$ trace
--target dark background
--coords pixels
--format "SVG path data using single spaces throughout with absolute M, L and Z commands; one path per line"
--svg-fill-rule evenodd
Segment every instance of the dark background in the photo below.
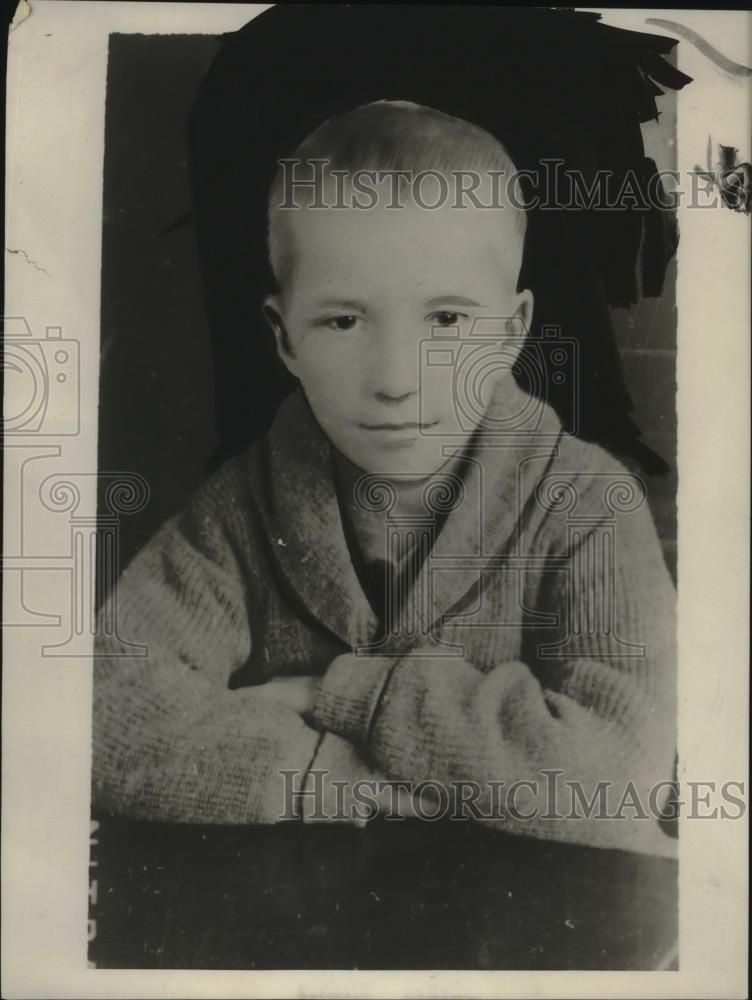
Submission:
M 156 528 L 183 504 L 202 479 L 216 443 L 212 354 L 192 224 L 166 232 L 191 206 L 187 144 L 187 116 L 199 83 L 219 45 L 211 36 L 112 35 L 110 39 L 107 86 L 103 217 L 99 471 L 138 472 L 150 486 L 150 502 L 141 512 L 123 519 L 120 526 L 120 565 L 125 565 Z
M 90 912 L 89 960 L 100 968 L 263 969 L 387 969 L 664 970 L 678 967 L 677 863 L 664 858 L 547 842 L 485 830 L 474 823 L 371 823 L 365 830 L 341 829 L 339 824 L 302 826 L 292 823 L 253 827 L 199 827 L 133 822 L 109 817 L 92 836 L 92 876 L 98 884 Z
M 139 472 L 148 482 L 151 496 L 145 508 L 120 522 L 120 561 L 124 566 L 166 518 L 180 509 L 209 470 L 217 446 L 212 349 L 206 317 L 191 210 L 187 118 L 201 79 L 220 45 L 215 36 L 112 35 L 110 41 L 107 88 L 103 220 L 99 469 L 108 472 Z M 664 478 L 644 476 L 666 560 L 674 576 L 676 564 L 676 453 L 675 372 L 676 342 L 675 270 L 671 264 L 661 299 L 644 299 L 630 310 L 613 310 L 615 333 L 642 438 L 672 469 Z M 646 150 L 662 166 L 672 166 L 676 98 L 670 89 L 661 99 L 661 128 L 646 130 Z M 259 330 L 238 329 L 238 338 L 259 336 Z

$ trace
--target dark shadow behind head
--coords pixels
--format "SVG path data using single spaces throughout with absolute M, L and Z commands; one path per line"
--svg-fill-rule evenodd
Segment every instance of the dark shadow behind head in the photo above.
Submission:
M 261 312 L 262 297 L 275 287 L 266 252 L 266 202 L 278 158 L 288 156 L 325 118 L 380 99 L 410 100 L 474 122 L 498 137 L 519 169 L 537 172 L 537 181 L 528 182 L 525 196 L 551 206 L 531 209 L 520 284 L 533 290 L 536 305 L 528 352 L 517 368 L 519 383 L 549 400 L 568 428 L 657 474 L 667 465 L 641 442 L 611 329 L 610 308 L 633 304 L 641 294 L 660 295 L 665 270 L 678 242 L 674 215 L 633 198 L 624 212 L 554 206 L 567 203 L 569 171 L 580 171 L 585 185 L 605 169 L 613 197 L 630 176 L 642 192 L 655 185 L 656 165 L 645 156 L 640 124 L 658 117 L 659 84 L 680 89 L 689 79 L 664 60 L 676 44 L 673 39 L 604 26 L 596 13 L 546 8 L 277 5 L 227 37 L 204 80 L 190 119 L 190 142 L 194 213 L 209 321 L 215 349 L 220 460 L 239 451 L 266 430 L 293 383 L 280 364 Z M 554 328 L 579 351 L 579 391 L 551 379 L 547 360 L 535 345 Z M 556 177 L 558 196 L 550 189 Z

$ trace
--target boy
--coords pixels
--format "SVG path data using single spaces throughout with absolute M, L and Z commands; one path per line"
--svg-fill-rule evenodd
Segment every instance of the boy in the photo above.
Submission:
M 398 796 L 374 796 L 383 811 L 411 815 L 411 789 L 424 782 L 432 795 L 472 800 L 464 815 L 524 834 L 651 851 L 668 849 L 648 812 L 671 777 L 675 742 L 673 590 L 640 484 L 608 453 L 565 432 L 552 408 L 518 389 L 513 374 L 535 306 L 530 291 L 518 288 L 525 224 L 517 189 L 496 183 L 514 172 L 503 146 L 479 127 L 422 106 L 393 101 L 367 105 L 323 123 L 295 152 L 309 186 L 280 169 L 269 198 L 269 253 L 278 288 L 263 303 L 281 359 L 301 385 L 282 405 L 269 435 L 211 477 L 184 512 L 169 522 L 126 570 L 114 596 L 121 635 L 150 644 L 146 659 L 130 658 L 116 636 L 100 636 L 95 671 L 93 788 L 95 805 L 138 818 L 185 822 L 271 823 L 289 815 L 290 790 L 303 789 L 302 817 L 362 821 L 354 789 L 364 780 L 396 779 L 405 783 Z M 578 801 L 591 803 L 606 782 L 607 814 L 564 818 Z M 552 774 L 576 790 L 556 806 L 549 796 Z M 480 177 L 471 198 L 456 178 Z M 394 190 L 399 177 L 424 179 Z

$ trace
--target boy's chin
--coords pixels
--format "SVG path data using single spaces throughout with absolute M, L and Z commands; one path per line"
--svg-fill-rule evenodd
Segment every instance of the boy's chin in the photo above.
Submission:
M 419 480 L 424 479 L 442 470 L 452 459 L 456 447 L 444 447 L 444 442 L 436 441 L 420 441 L 407 445 L 369 451 L 351 459 L 358 467 L 369 474 L 405 480 Z

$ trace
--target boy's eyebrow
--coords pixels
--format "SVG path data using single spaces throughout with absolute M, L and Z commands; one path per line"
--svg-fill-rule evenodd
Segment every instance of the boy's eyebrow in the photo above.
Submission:
M 456 295 L 442 296 L 428 300 L 425 304 L 427 308 L 435 308 L 444 305 L 454 305 L 484 308 L 481 304 L 472 299 Z
M 354 300 L 340 299 L 327 299 L 316 302 L 317 308 L 335 308 L 348 309 L 357 312 L 366 312 L 366 308 L 364 304 Z

